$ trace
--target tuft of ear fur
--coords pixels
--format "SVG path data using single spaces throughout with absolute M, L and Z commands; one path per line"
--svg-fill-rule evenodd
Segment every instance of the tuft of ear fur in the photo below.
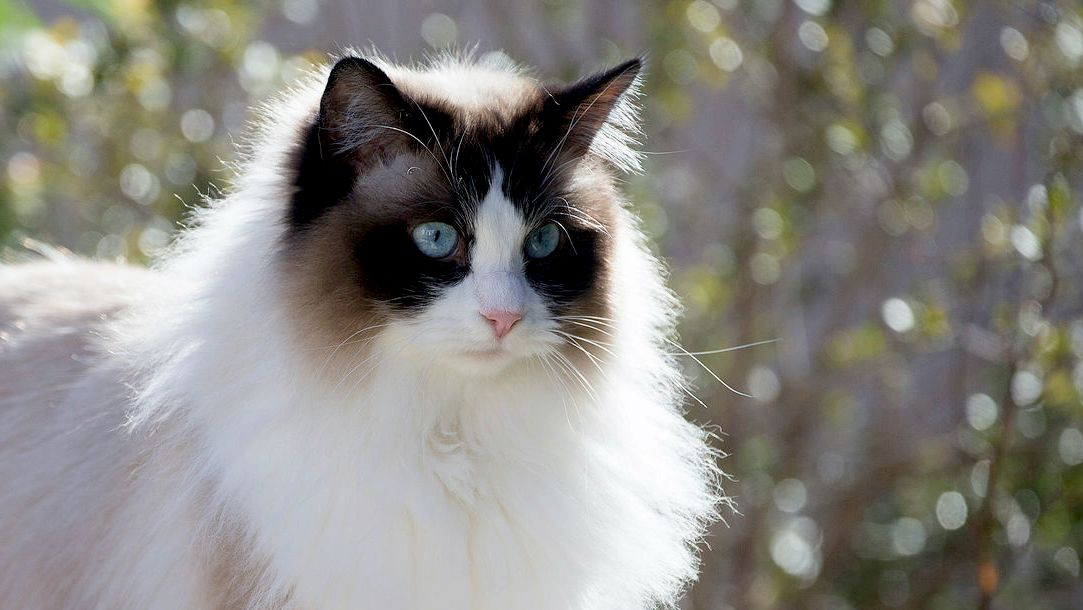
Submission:
M 557 146 L 574 154 L 582 155 L 591 152 L 604 159 L 622 171 L 636 172 L 641 170 L 639 153 L 634 150 L 639 132 L 638 109 L 635 101 L 639 94 L 642 59 L 634 58 L 606 71 L 588 77 L 553 92 L 547 103 L 547 112 L 564 127 L 560 131 L 563 135 Z

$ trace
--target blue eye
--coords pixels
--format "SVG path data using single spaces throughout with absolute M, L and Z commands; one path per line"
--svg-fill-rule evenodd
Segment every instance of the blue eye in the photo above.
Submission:
M 554 252 L 559 244 L 560 240 L 560 235 L 558 227 L 555 223 L 548 223 L 535 230 L 526 238 L 525 247 L 525 252 L 528 257 L 534 259 L 539 259 L 548 256 Z
M 458 242 L 458 235 L 456 231 L 451 225 L 441 222 L 432 221 L 417 225 L 412 231 L 412 236 L 419 250 L 427 256 L 434 258 L 443 258 L 453 253 Z

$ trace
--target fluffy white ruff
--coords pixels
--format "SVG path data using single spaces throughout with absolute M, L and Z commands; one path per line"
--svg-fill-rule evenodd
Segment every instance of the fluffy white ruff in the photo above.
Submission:
M 122 328 L 114 350 L 135 372 L 130 379 L 137 393 L 128 424 L 135 434 L 157 431 L 161 442 L 193 447 L 191 462 L 169 472 L 169 483 L 134 493 L 167 493 L 190 502 L 197 530 L 208 537 L 212 555 L 222 536 L 216 525 L 226 521 L 242 528 L 249 574 L 258 576 L 248 605 L 325 609 L 636 609 L 671 603 L 698 569 L 694 547 L 718 504 L 715 465 L 703 431 L 682 419 L 679 373 L 663 345 L 676 307 L 630 213 L 623 212 L 616 233 L 614 301 L 620 305 L 609 328 L 612 356 L 575 374 L 562 374 L 534 361 L 482 380 L 399 355 L 396 344 L 377 341 L 378 366 L 347 394 L 312 382 L 312 356 L 292 341 L 278 274 L 288 148 L 319 102 L 320 77 L 268 107 L 266 124 L 228 197 L 211 204 L 162 270 L 171 288 L 135 313 Z M 150 561 L 125 578 L 160 582 L 163 575 L 139 572 L 181 568 Z M 172 527 L 151 517 L 134 525 L 158 532 Z M 460 67 L 457 78 L 487 78 L 486 71 Z

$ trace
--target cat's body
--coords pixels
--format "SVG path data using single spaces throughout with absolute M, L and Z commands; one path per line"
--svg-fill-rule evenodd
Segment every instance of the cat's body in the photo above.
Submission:
M 630 213 L 618 201 L 608 169 L 632 161 L 614 124 L 631 81 L 627 66 L 547 98 L 535 82 L 498 64 L 447 63 L 419 71 L 347 59 L 278 103 L 230 195 L 214 204 L 161 268 L 152 271 L 69 260 L 0 268 L 0 608 L 483 609 L 635 609 L 670 602 L 696 571 L 694 545 L 717 503 L 712 456 L 702 431 L 681 419 L 679 377 L 663 345 L 675 309 Z M 552 198 L 565 205 L 534 209 Z

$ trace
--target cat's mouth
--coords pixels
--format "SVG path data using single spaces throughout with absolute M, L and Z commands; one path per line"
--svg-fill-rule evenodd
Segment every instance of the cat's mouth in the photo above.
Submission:
M 464 356 L 485 360 L 490 360 L 503 357 L 508 354 L 508 350 L 502 346 L 498 345 L 490 348 L 480 349 L 469 349 L 462 352 Z

